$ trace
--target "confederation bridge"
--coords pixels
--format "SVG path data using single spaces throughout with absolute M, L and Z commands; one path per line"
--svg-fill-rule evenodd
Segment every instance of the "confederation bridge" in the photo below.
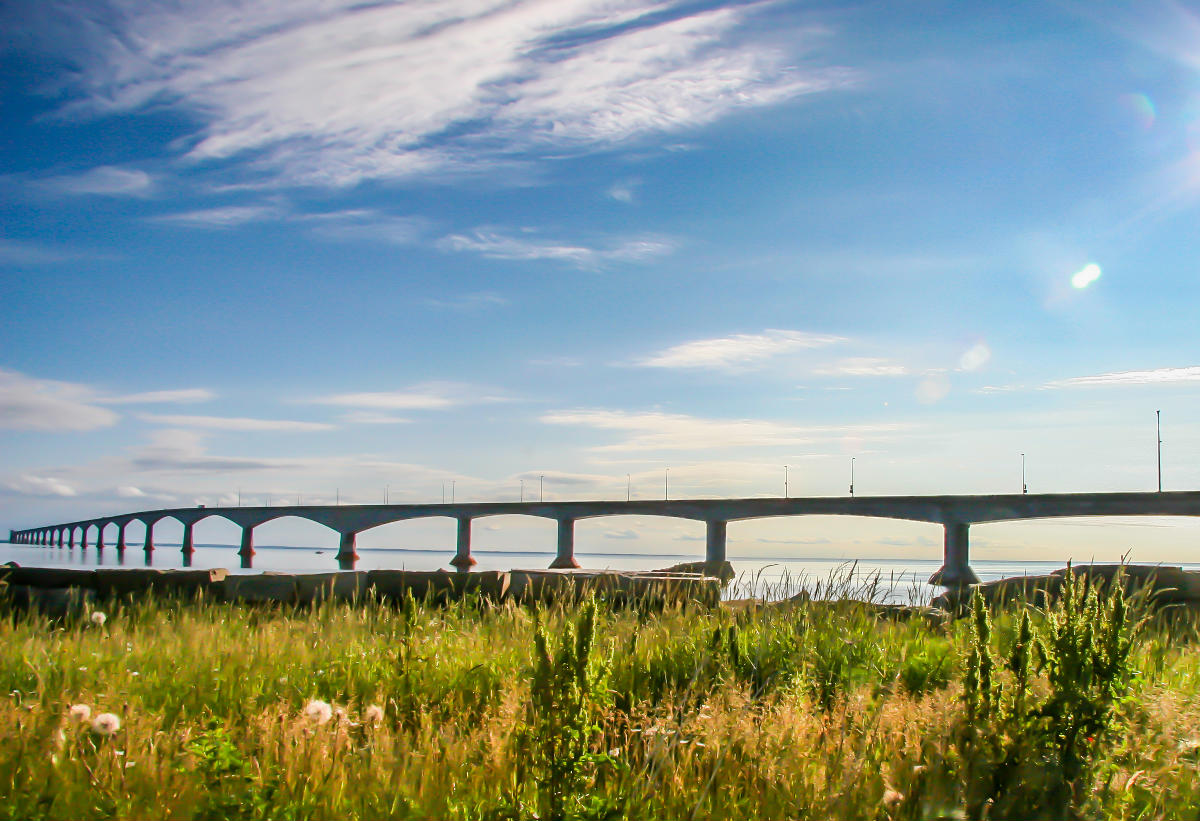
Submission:
M 416 518 L 447 517 L 457 520 L 457 551 L 450 564 L 464 572 L 476 563 L 471 554 L 471 528 L 474 519 L 502 515 L 527 515 L 557 521 L 557 552 L 550 568 L 579 568 L 574 553 L 574 523 L 580 519 L 619 515 L 661 516 L 706 522 L 706 562 L 725 562 L 727 524 L 732 521 L 777 517 L 825 515 L 885 518 L 942 524 L 944 531 L 944 564 L 929 580 L 931 584 L 954 586 L 978 581 L 969 564 L 969 527 L 976 523 L 1067 517 L 1122 516 L 1200 516 L 1200 491 L 1049 494 L 710 499 L 646 501 L 563 501 L 553 502 L 235 507 L 193 507 L 136 512 L 10 532 L 11 543 L 87 547 L 93 530 L 95 547 L 103 549 L 106 527 L 117 528 L 116 548 L 120 551 L 126 547 L 125 529 L 133 521 L 145 524 L 144 551 L 154 550 L 153 525 L 171 517 L 183 525 L 182 550 L 187 557 L 194 551 L 193 529 L 200 520 L 220 516 L 242 528 L 239 554 L 245 559 L 254 554 L 253 530 L 258 526 L 275 519 L 290 516 L 317 522 L 340 534 L 338 561 L 352 561 L 356 555 L 356 534 L 382 525 Z

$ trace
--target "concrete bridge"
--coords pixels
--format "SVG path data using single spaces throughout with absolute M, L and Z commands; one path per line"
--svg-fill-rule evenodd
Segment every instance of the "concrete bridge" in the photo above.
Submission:
M 898 519 L 942 524 L 944 531 L 944 565 L 929 579 L 930 583 L 952 586 L 978 581 L 969 564 L 969 526 L 987 522 L 1082 516 L 1200 516 L 1200 491 L 1177 492 L 849 497 L 708 499 L 657 501 L 591 501 L 491 503 L 175 508 L 124 514 L 9 532 L 12 544 L 61 545 L 88 547 L 90 531 L 95 530 L 95 547 L 103 549 L 105 527 L 116 526 L 118 551 L 126 548 L 125 529 L 133 520 L 145 524 L 144 551 L 154 550 L 153 525 L 170 517 L 183 525 L 182 551 L 188 556 L 194 551 L 193 530 L 197 522 L 212 516 L 222 517 L 242 528 L 240 556 L 253 556 L 253 528 L 274 519 L 291 516 L 319 523 L 340 534 L 338 560 L 356 559 L 356 535 L 377 526 L 415 518 L 448 517 L 457 520 L 457 551 L 450 563 L 464 572 L 477 562 L 471 555 L 471 527 L 474 519 L 500 515 L 525 515 L 555 520 L 558 524 L 557 553 L 550 568 L 578 568 L 574 553 L 574 523 L 580 519 L 617 515 L 650 515 L 705 521 L 707 528 L 706 561 L 725 562 L 727 522 L 781 516 L 836 515 Z

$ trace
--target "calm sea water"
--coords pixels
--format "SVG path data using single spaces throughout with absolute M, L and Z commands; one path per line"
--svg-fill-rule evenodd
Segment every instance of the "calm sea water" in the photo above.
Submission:
M 926 581 L 941 566 L 941 559 L 915 558 L 865 558 L 855 561 L 840 558 L 733 556 L 729 558 L 739 575 L 727 595 L 765 595 L 774 598 L 837 581 L 865 594 L 868 587 L 875 583 L 882 597 L 895 601 L 922 601 L 939 592 Z M 202 568 L 224 567 L 233 573 L 254 573 L 269 570 L 311 572 L 337 570 L 336 550 L 307 547 L 258 546 L 249 566 L 244 564 L 235 545 L 198 545 L 187 566 L 178 545 L 160 544 L 149 556 L 137 547 L 128 548 L 122 557 L 112 546 L 102 550 L 18 545 L 0 541 L 0 563 L 13 561 L 23 566 Z M 352 568 L 362 570 L 386 568 L 416 570 L 448 569 L 453 550 L 387 549 L 358 549 L 359 558 Z M 696 553 L 576 553 L 577 560 L 585 569 L 652 570 L 699 559 Z M 475 570 L 542 569 L 548 566 L 554 554 L 540 551 L 476 551 L 471 552 L 478 562 Z M 974 560 L 971 565 L 981 580 L 1046 573 L 1064 566 L 1062 561 L 1014 561 Z M 1200 563 L 1186 563 L 1184 569 L 1200 570 Z

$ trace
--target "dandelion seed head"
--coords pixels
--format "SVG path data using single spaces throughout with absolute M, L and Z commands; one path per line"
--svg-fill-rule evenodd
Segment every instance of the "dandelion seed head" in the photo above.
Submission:
M 97 626 L 102 626 L 106 623 L 107 617 L 105 613 L 101 611 L 95 611 L 91 613 L 90 618 L 91 623 Z
M 370 724 L 377 724 L 382 722 L 384 718 L 384 709 L 378 705 L 370 705 L 365 709 L 363 716 L 364 722 Z
M 884 805 L 889 806 L 893 806 L 901 803 L 904 799 L 904 795 L 898 791 L 890 788 L 884 791 L 882 800 Z
M 91 721 L 91 728 L 94 733 L 104 736 L 110 736 L 119 730 L 121 725 L 119 717 L 112 713 L 100 713 Z
M 346 711 L 342 708 L 338 707 L 334 708 L 332 713 L 335 723 L 339 723 L 343 722 L 346 718 Z
M 74 704 L 69 707 L 68 714 L 71 720 L 80 723 L 85 723 L 89 721 L 91 717 L 91 708 L 86 704 Z
M 309 702 L 304 709 L 305 716 L 319 725 L 329 722 L 333 716 L 333 709 L 329 703 L 321 700 L 314 699 Z

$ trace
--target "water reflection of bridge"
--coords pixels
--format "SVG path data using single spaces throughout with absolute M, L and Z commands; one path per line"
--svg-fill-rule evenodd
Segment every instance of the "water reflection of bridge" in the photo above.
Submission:
M 647 501 L 576 501 L 554 502 L 238 507 L 199 507 L 155 510 L 110 516 L 9 532 L 11 543 L 70 546 L 88 547 L 91 530 L 95 529 L 94 546 L 103 549 L 105 527 L 116 526 L 118 552 L 126 549 L 126 526 L 137 520 L 145 525 L 144 551 L 154 551 L 153 531 L 155 523 L 171 517 L 183 525 L 182 549 L 186 557 L 194 551 L 193 526 L 208 517 L 222 517 L 242 528 L 239 554 L 246 558 L 254 554 L 253 529 L 271 520 L 291 516 L 322 524 L 339 534 L 339 562 L 356 559 L 356 535 L 382 525 L 418 518 L 447 517 L 457 520 L 457 551 L 450 563 L 462 571 L 476 564 L 471 554 L 471 528 L 474 519 L 502 515 L 525 515 L 557 521 L 557 553 L 551 568 L 578 567 L 574 554 L 574 523 L 580 519 L 619 515 L 649 515 L 705 521 L 707 530 L 705 560 L 715 562 L 726 560 L 726 528 L 729 521 L 789 516 L 828 515 L 886 518 L 942 524 L 945 533 L 943 566 L 931 577 L 930 583 L 952 585 L 977 580 L 969 564 L 969 527 L 976 523 L 1081 516 L 1200 516 L 1200 491 L 1161 493 L 1096 493 L 1054 494 L 710 499 Z

